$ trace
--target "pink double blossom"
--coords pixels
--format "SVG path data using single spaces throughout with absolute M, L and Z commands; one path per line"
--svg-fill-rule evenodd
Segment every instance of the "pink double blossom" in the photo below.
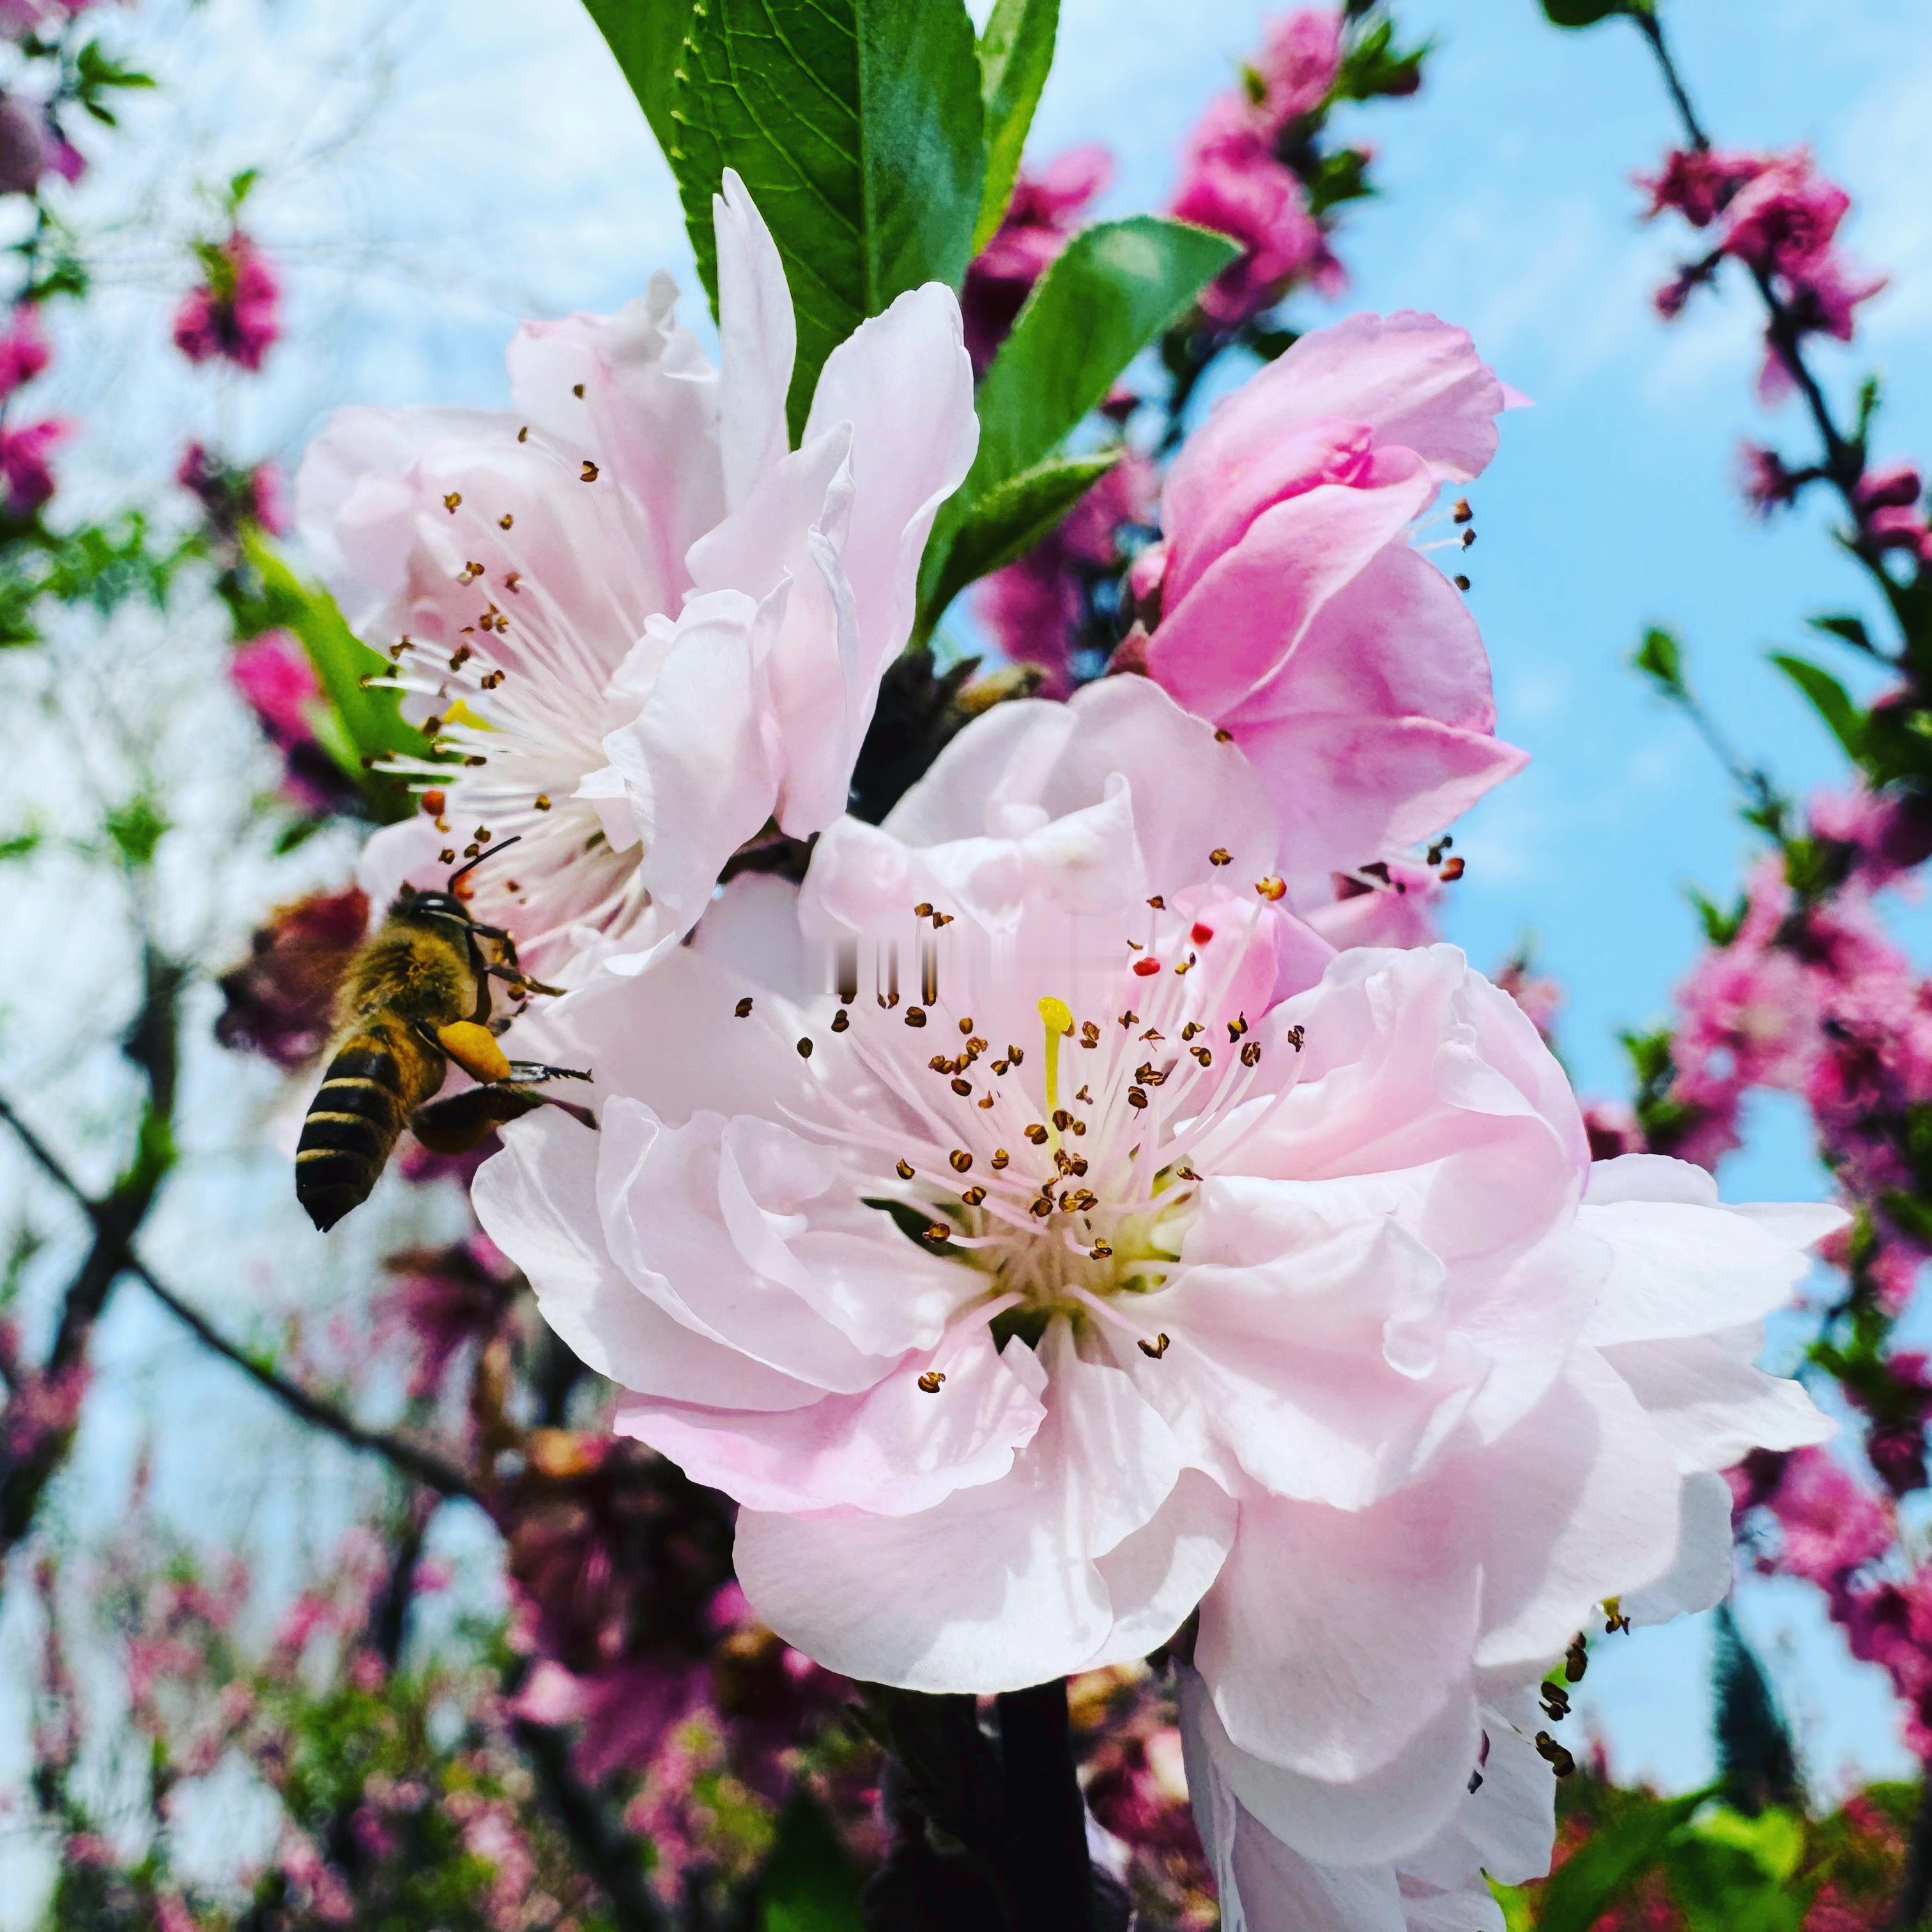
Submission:
M 1808 150 L 1801 147 L 1765 163 L 1740 184 L 1724 208 L 1721 242 L 1726 253 L 1766 273 L 1798 278 L 1828 250 L 1850 204 L 1850 195 L 1817 171 Z
M 840 820 L 820 838 L 800 900 L 804 930 L 840 959 L 844 992 L 796 1006 L 700 950 L 681 949 L 636 982 L 604 977 L 544 1013 L 532 1043 L 595 1068 L 600 1132 L 540 1114 L 512 1124 L 475 1189 L 482 1224 L 526 1274 L 557 1332 L 626 1390 L 617 1424 L 737 1499 L 736 1574 L 757 1613 L 804 1653 L 840 1673 L 929 1691 L 992 1692 L 1141 1656 L 1199 1607 L 1196 1661 L 1226 1744 L 1214 1760 L 1239 1805 L 1297 1856 L 1357 1868 L 1422 1856 L 1456 1818 L 1496 1699 L 1535 1682 L 1602 1597 L 1650 1617 L 1714 1601 L 1729 1582 L 1729 1492 L 1715 1474 L 1754 1447 L 1816 1441 L 1825 1426 L 1800 1390 L 1750 1366 L 1752 1326 L 1788 1294 L 1834 1209 L 1724 1208 L 1698 1170 L 1642 1156 L 1592 1168 L 1580 1110 L 1531 1022 L 1448 947 L 1330 957 L 1268 891 L 1280 835 L 1246 754 L 1138 678 L 1103 680 L 1065 706 L 1003 706 L 967 728 L 880 826 Z
M 1497 416 L 1512 399 L 1459 328 L 1406 312 L 1385 319 L 1364 314 L 1309 334 L 1220 404 L 1186 443 L 1167 477 L 1161 506 L 1167 559 L 1160 621 L 1145 648 L 1148 672 L 1184 705 L 1231 734 L 1269 788 L 1303 906 L 1328 902 L 1332 873 L 1350 874 L 1433 835 L 1525 762 L 1524 754 L 1498 740 L 1487 658 L 1475 623 L 1449 580 L 1411 544 L 1412 529 L 1446 482 L 1473 479 L 1495 454 Z
M 1652 220 L 1667 210 L 1676 212 L 1695 228 L 1707 227 L 1724 212 L 1738 190 L 1762 172 L 1768 164 L 1758 154 L 1709 148 L 1672 149 L 1656 175 L 1639 174 L 1635 178 L 1652 197 L 1644 218 Z
M 977 446 L 970 373 L 956 298 L 938 283 L 906 292 L 827 358 L 796 450 L 785 416 L 796 342 L 793 308 L 777 248 L 736 175 L 717 199 L 722 370 L 675 320 L 676 289 L 666 276 L 616 317 L 578 316 L 524 328 L 509 350 L 512 410 L 341 411 L 308 452 L 296 488 L 300 525 L 353 628 L 395 659 L 406 710 L 462 766 L 404 758 L 394 768 L 447 796 L 447 824 L 520 842 L 473 875 L 478 913 L 514 932 L 526 964 L 553 980 L 605 952 L 630 970 L 676 945 L 705 908 L 732 852 L 771 824 L 802 838 L 840 814 L 883 676 L 911 632 L 920 557 L 940 504 L 962 481 Z M 441 884 L 448 836 L 425 817 L 380 833 L 364 850 L 363 884 L 382 903 L 404 878 Z
M 46 370 L 51 359 L 51 348 L 41 325 L 38 304 L 21 303 L 16 307 L 4 332 L 0 332 L 0 400 L 8 398 Z

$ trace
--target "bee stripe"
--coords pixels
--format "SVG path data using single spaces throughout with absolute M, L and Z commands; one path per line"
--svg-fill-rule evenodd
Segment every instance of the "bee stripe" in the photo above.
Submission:
M 421 1096 L 406 1090 L 424 1084 L 431 1092 L 442 1076 L 441 1055 L 424 1055 L 422 1065 L 406 1069 L 380 1031 L 371 1027 L 346 1041 L 330 1063 L 299 1137 L 296 1173 L 296 1194 L 316 1226 L 325 1231 L 368 1197 L 386 1163 L 410 1106 Z

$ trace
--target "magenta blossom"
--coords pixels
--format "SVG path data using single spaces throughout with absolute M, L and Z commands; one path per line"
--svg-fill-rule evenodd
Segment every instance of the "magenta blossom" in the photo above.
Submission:
M 50 462 L 53 448 L 70 433 L 71 424 L 56 418 L 19 426 L 0 426 L 0 482 L 4 484 L 6 514 L 16 518 L 31 517 L 51 499 L 57 488 Z
M 16 307 L 4 332 L 0 333 L 0 400 L 9 397 L 47 368 L 52 351 L 41 325 L 37 304 L 23 302 Z
M 1272 22 L 1250 71 L 1261 95 L 1254 110 L 1270 134 L 1280 132 L 1288 124 L 1320 108 L 1340 71 L 1343 17 L 1336 8 L 1301 8 Z
M 285 526 L 282 479 L 274 466 L 266 462 L 251 466 L 226 465 L 198 440 L 186 446 L 176 473 L 176 481 L 197 500 L 213 532 L 228 540 L 237 537 L 245 524 L 252 523 L 271 536 L 283 534 Z
M 1106 146 L 1091 143 L 1064 152 L 1036 174 L 1022 168 L 1000 226 L 968 268 L 960 298 L 967 344 L 976 374 L 984 374 L 1035 283 L 1065 248 L 1087 206 L 1106 188 L 1114 170 L 1114 158 Z
M 280 337 L 280 283 L 271 265 L 250 238 L 238 229 L 224 242 L 200 249 L 205 279 L 184 297 L 176 313 L 173 327 L 174 343 L 190 361 L 198 364 L 220 357 L 250 372 L 259 371 L 268 350 Z
M 1724 211 L 1738 190 L 1764 170 L 1768 163 L 1756 155 L 1706 148 L 1671 150 L 1660 171 L 1654 176 L 1637 175 L 1636 182 L 1652 196 L 1645 219 L 1654 218 L 1667 209 L 1676 212 L 1694 227 L 1706 227 Z
M 1496 740 L 1488 663 L 1475 623 L 1448 580 L 1410 544 L 1411 527 L 1446 481 L 1468 481 L 1486 467 L 1498 444 L 1495 418 L 1511 399 L 1460 329 L 1408 312 L 1384 319 L 1365 314 L 1310 334 L 1216 406 L 1169 471 L 1162 505 L 1168 553 L 1161 618 L 1145 652 L 1148 673 L 1186 706 L 1224 728 L 1252 760 L 1275 803 L 1301 906 L 1328 904 L 1332 873 L 1348 874 L 1434 834 L 1526 761 L 1523 753 Z
M 1226 92 L 1213 100 L 1184 148 L 1182 179 L 1170 205 L 1174 216 L 1225 235 L 1242 245 L 1243 255 L 1212 283 L 1201 298 L 1204 314 L 1222 328 L 1235 328 L 1272 305 L 1298 275 L 1313 274 L 1331 290 L 1339 282 L 1339 268 L 1329 254 L 1322 230 L 1308 208 L 1306 190 L 1298 177 L 1276 156 L 1266 131 L 1256 124 L 1251 103 L 1239 92 Z
M 1760 271 L 1797 278 L 1828 248 L 1851 202 L 1846 192 L 1816 171 L 1808 150 L 1800 147 L 1762 166 L 1738 189 L 1725 208 L 1721 239 L 1725 251 Z
M 1768 518 L 1775 510 L 1789 506 L 1795 501 L 1802 480 L 1798 474 L 1789 470 L 1777 452 L 1765 446 L 1746 441 L 1739 446 L 1738 470 L 1739 486 L 1748 506 L 1757 516 Z

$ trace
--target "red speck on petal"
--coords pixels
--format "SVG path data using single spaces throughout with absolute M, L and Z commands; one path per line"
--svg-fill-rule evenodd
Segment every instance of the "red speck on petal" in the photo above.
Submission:
M 1204 945 L 1214 938 L 1214 928 L 1197 921 L 1192 927 L 1190 938 L 1196 945 Z
M 1134 961 L 1132 970 L 1137 976 L 1148 976 L 1157 973 L 1161 970 L 1160 962 L 1153 958 L 1144 958 Z

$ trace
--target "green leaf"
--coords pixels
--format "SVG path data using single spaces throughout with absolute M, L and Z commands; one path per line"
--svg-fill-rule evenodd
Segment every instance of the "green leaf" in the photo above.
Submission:
M 141 871 L 151 866 L 160 840 L 169 829 L 169 824 L 147 796 L 138 794 L 124 804 L 109 810 L 104 820 L 104 830 L 130 870 Z
M 373 814 L 385 820 L 405 818 L 413 808 L 410 794 L 392 777 L 370 770 L 365 761 L 398 752 L 424 757 L 429 748 L 422 733 L 402 718 L 396 691 L 365 688 L 363 678 L 388 669 L 386 660 L 354 638 L 327 592 L 299 580 L 259 532 L 249 532 L 243 540 L 248 559 L 262 581 L 264 625 L 285 626 L 298 638 L 322 688 L 327 714 L 313 721 L 319 741 L 361 790 Z
M 860 1874 L 841 1843 L 824 1809 L 802 1792 L 790 1801 L 781 1816 L 760 1888 L 758 1924 L 760 1932 L 860 1932 Z
M 1800 1932 L 1816 1883 L 1793 1882 L 1806 1847 L 1804 1826 L 1792 1812 L 1772 1805 L 1754 1815 L 1724 1805 L 1691 1822 L 1670 1847 L 1666 1873 L 1672 1896 L 1682 1910 L 1691 1932 Z
M 1748 909 L 1748 898 L 1742 896 L 1729 911 L 1717 904 L 1694 886 L 1686 889 L 1688 896 L 1697 913 L 1708 942 L 1720 950 L 1731 944 L 1736 937 Z
M 1595 1833 L 1556 1871 L 1543 1890 L 1536 1921 L 1538 1932 L 1585 1932 L 1640 1879 L 1658 1864 L 1672 1834 L 1712 1794 L 1707 1789 L 1644 1808 Z
M 1145 215 L 1091 226 L 1076 236 L 1036 286 L 982 385 L 977 399 L 982 435 L 978 454 L 961 494 L 969 501 L 1039 461 L 1100 404 L 1132 359 L 1184 313 L 1200 290 L 1239 253 L 1238 245 L 1226 238 L 1175 220 Z
M 1566 28 L 1579 28 L 1594 25 L 1607 18 L 1636 10 L 1624 0 L 1541 0 L 1545 16 L 1553 25 Z
M 1813 628 L 1838 638 L 1868 654 L 1880 655 L 1862 618 L 1852 614 L 1827 614 L 1810 616 L 1805 621 Z
M 982 76 L 987 156 L 986 178 L 972 243 L 974 254 L 984 248 L 998 228 L 1010 202 L 1022 162 L 1024 142 L 1053 59 L 1060 0 L 998 0 L 977 46 Z
M 1016 560 L 1050 532 L 1088 489 L 1115 466 L 1122 452 L 1115 448 L 1090 456 L 1050 458 L 996 484 L 965 511 L 943 544 L 929 545 L 922 572 L 920 615 L 913 634 L 915 644 L 927 638 L 955 598 L 972 582 Z
M 1862 755 L 1866 724 L 1865 715 L 1836 678 L 1818 665 L 1790 654 L 1773 653 L 1770 660 L 1784 673 L 1804 695 L 1849 756 L 1856 760 Z
M 1632 659 L 1635 668 L 1650 677 L 1666 697 L 1680 698 L 1685 691 L 1681 644 L 1672 633 L 1654 626 L 1646 630 L 1642 643 Z
M 584 0 L 585 8 L 602 34 L 625 77 L 638 100 L 661 148 L 668 154 L 676 144 L 677 131 L 671 113 L 674 76 L 694 13 L 694 0 Z
M 676 140 L 670 150 L 700 274 L 716 307 L 718 274 L 711 200 L 728 166 L 738 172 L 777 242 L 796 314 L 798 350 L 788 406 L 796 436 L 830 351 L 902 292 L 934 280 L 958 287 L 971 255 L 986 166 L 980 71 L 970 16 L 958 0 L 706 0 L 694 14 L 671 98 Z

